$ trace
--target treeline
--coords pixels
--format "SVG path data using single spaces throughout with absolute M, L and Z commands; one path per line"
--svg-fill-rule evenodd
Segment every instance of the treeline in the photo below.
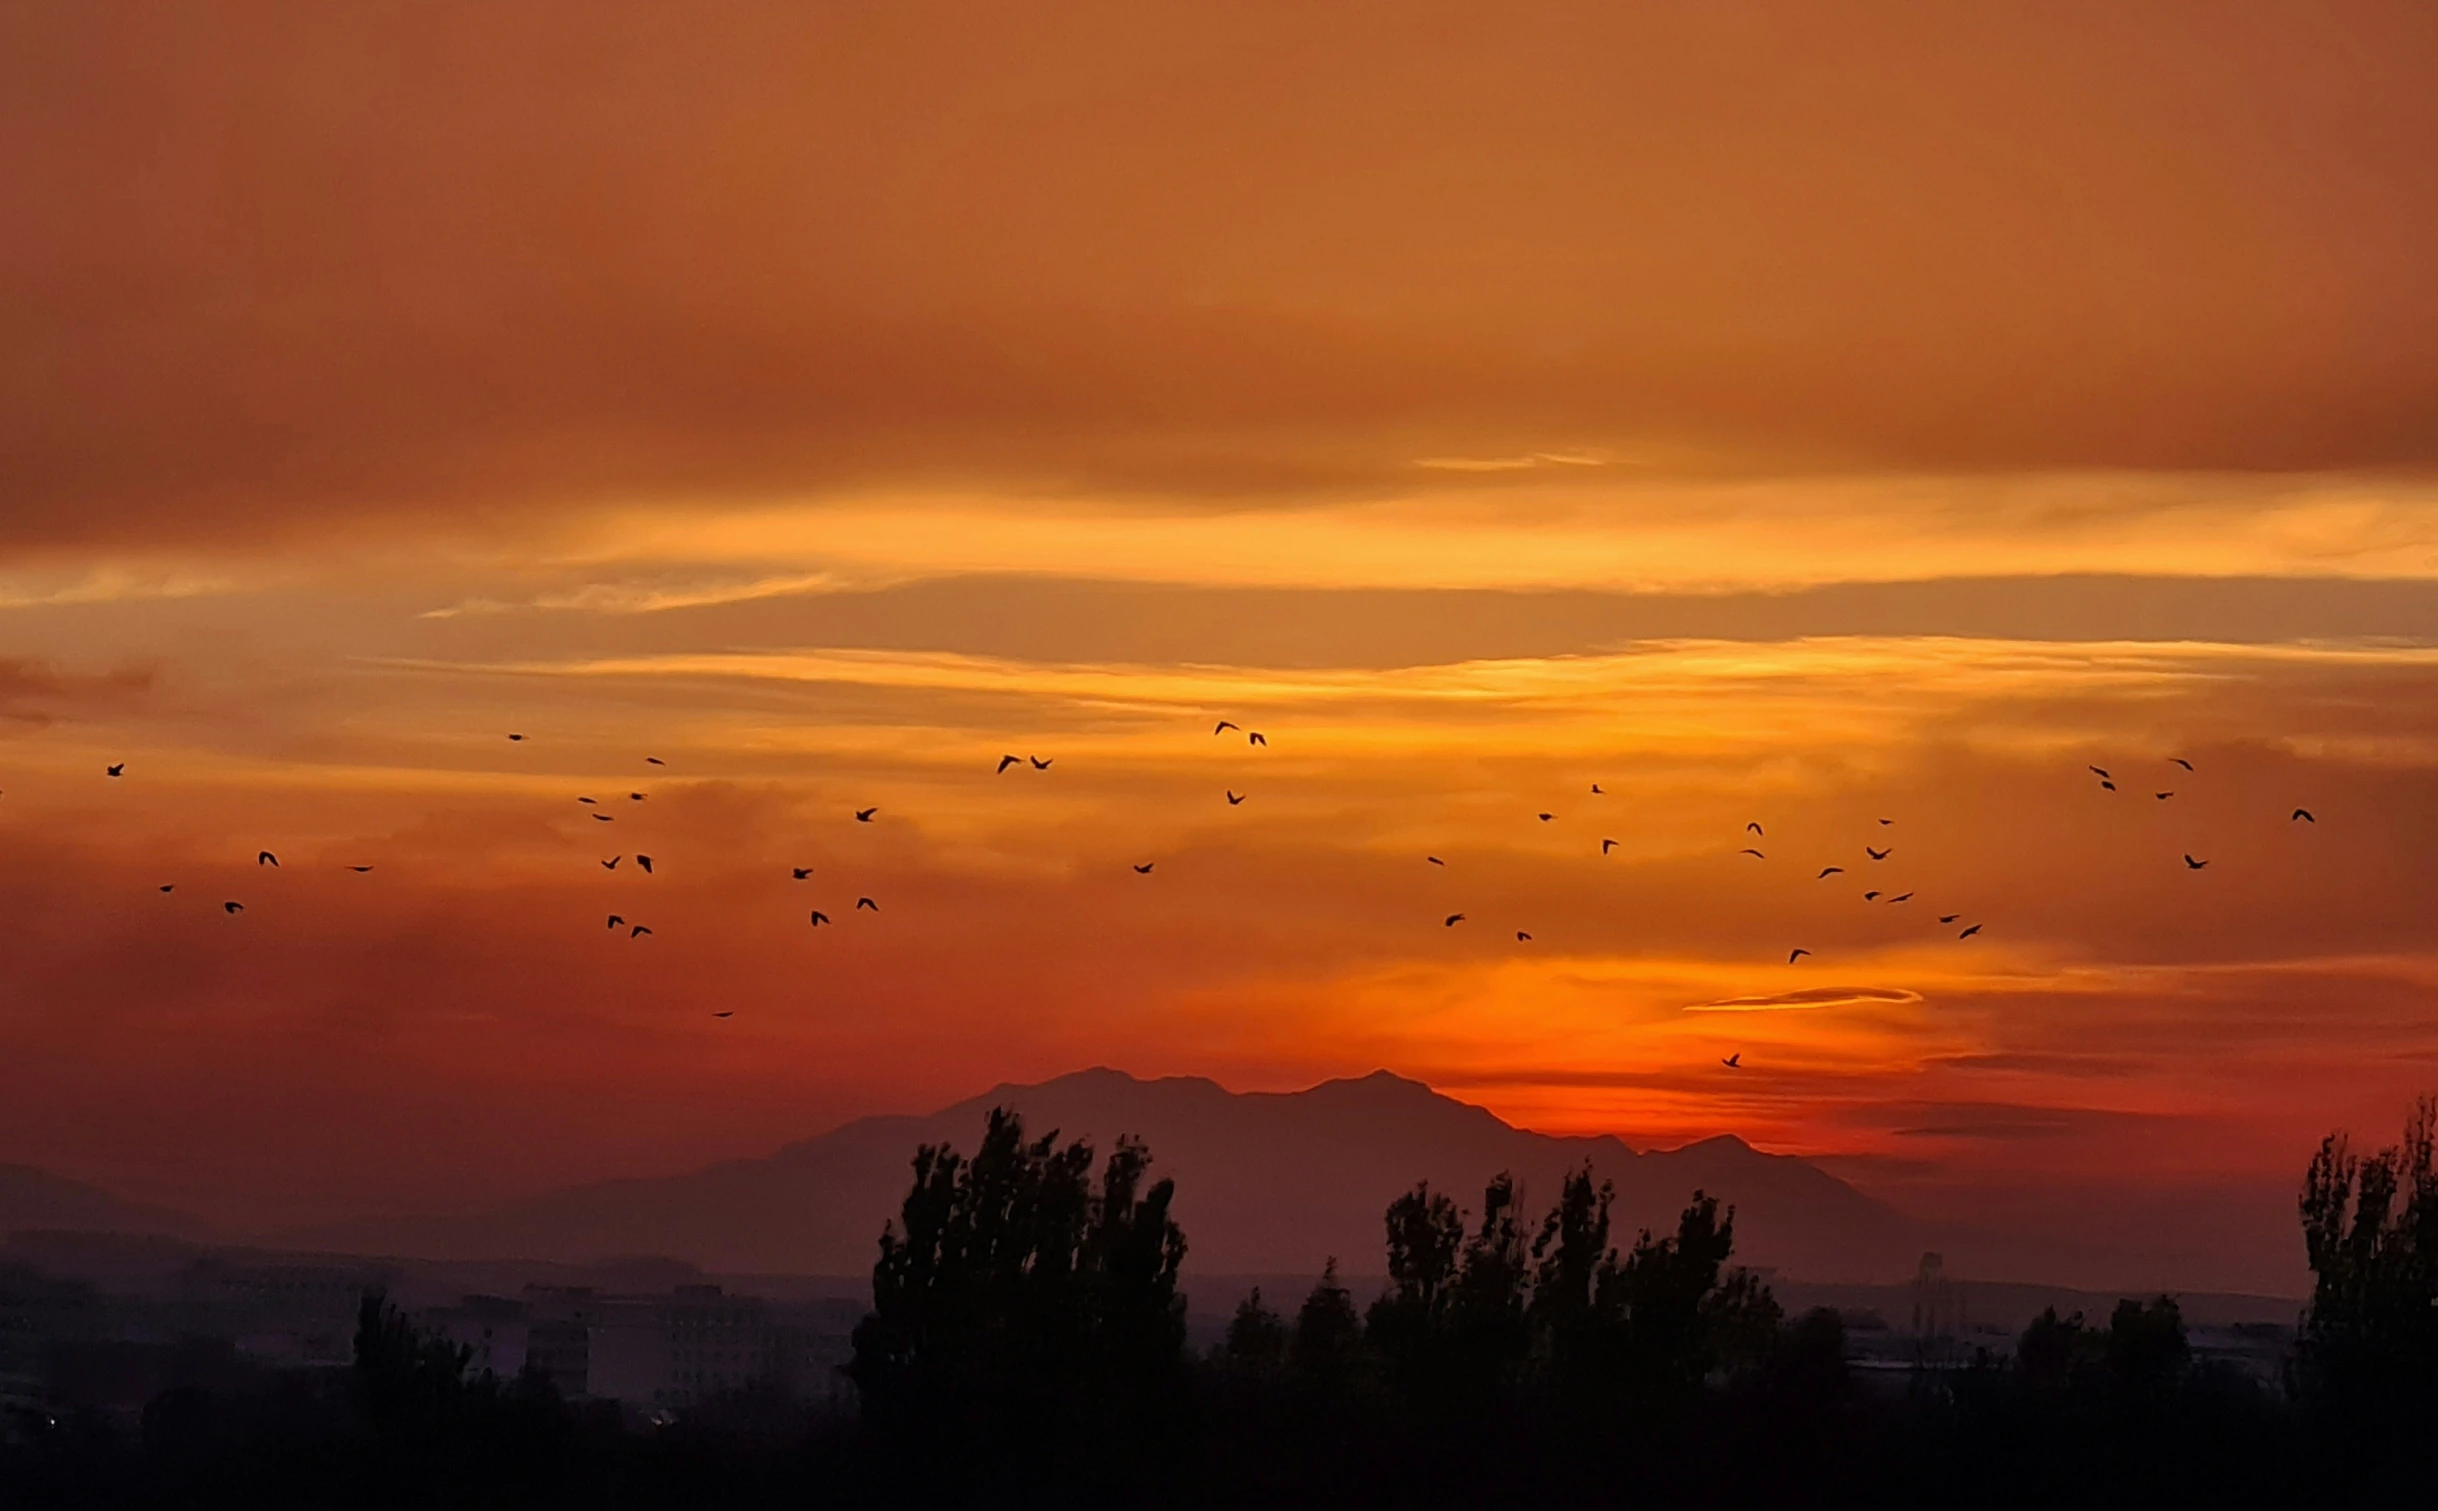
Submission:
M 1697 1191 L 1670 1232 L 1614 1232 L 1612 1192 L 1581 1170 L 1538 1212 L 1501 1176 L 1470 1210 L 1424 1184 L 1385 1212 L 1385 1289 L 1362 1305 L 1331 1267 L 1301 1298 L 1247 1297 L 1209 1354 L 1188 1348 L 1179 1275 L 1188 1248 L 1148 1149 L 1124 1139 L 1106 1157 L 995 1112 L 972 1156 L 927 1145 L 873 1272 L 873 1309 L 854 1336 L 855 1414 L 825 1417 L 769 1391 L 742 1391 L 659 1427 L 637 1428 L 610 1404 L 560 1400 L 538 1376 L 508 1382 L 470 1372 L 468 1355 L 368 1297 L 344 1379 L 267 1373 L 164 1394 L 133 1430 L 85 1420 L 20 1421 L 0 1438 L 0 1504 L 54 1506 L 743 1507 L 1704 1506 L 2315 1506 L 2429 1497 L 2438 1468 L 2438 1175 L 2432 1156 L 2438 1104 L 2423 1103 L 2399 1144 L 2362 1156 L 2331 1136 L 2306 1172 L 2300 1212 L 2316 1286 L 2289 1370 L 2270 1382 L 2197 1360 L 2172 1298 L 2125 1300 L 2104 1320 L 2044 1313 L 2008 1355 L 1864 1384 L 1851 1369 L 1835 1312 L 1784 1316 L 1767 1287 L 1734 1263 L 1734 1210 Z

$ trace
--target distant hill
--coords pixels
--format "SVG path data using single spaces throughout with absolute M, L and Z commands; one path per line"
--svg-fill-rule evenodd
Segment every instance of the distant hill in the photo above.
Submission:
M 209 1236 L 209 1225 L 187 1214 L 127 1201 L 96 1187 L 23 1165 L 0 1164 L 0 1239 L 14 1232 L 58 1230 L 196 1239 Z
M 1640 1227 L 1667 1228 L 1696 1188 L 1736 1205 L 1739 1258 L 1816 1280 L 1888 1280 L 1909 1273 L 1926 1243 L 1926 1228 L 1799 1158 L 1764 1154 L 1729 1136 L 1666 1151 L 1637 1152 L 1613 1137 L 1563 1138 L 1516 1129 L 1484 1110 L 1385 1072 L 1288 1093 L 1233 1093 L 1203 1078 L 1144 1079 L 1096 1068 L 1031 1086 L 1005 1085 L 931 1115 L 868 1117 L 759 1159 L 723 1162 L 686 1175 L 585 1184 L 464 1216 L 343 1223 L 283 1237 L 306 1246 L 446 1259 L 504 1256 L 578 1263 L 611 1255 L 662 1254 L 717 1271 L 852 1275 L 869 1271 L 880 1229 L 904 1196 L 915 1146 L 933 1141 L 973 1150 L 990 1107 L 1013 1105 L 1034 1129 L 1087 1137 L 1104 1151 L 1118 1135 L 1140 1135 L 1179 1191 L 1176 1213 L 1190 1240 L 1189 1269 L 1205 1273 L 1315 1274 L 1332 1254 L 1350 1275 L 1382 1269 L 1381 1213 L 1389 1201 L 1424 1177 L 1473 1210 L 1488 1177 L 1512 1170 L 1535 1210 L 1554 1200 L 1564 1172 L 1585 1162 L 1617 1187 L 1620 1242 Z

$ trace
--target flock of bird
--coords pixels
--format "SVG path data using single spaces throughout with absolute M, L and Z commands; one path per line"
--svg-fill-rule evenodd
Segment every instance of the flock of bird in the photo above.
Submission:
M 1011 770 L 1045 772 L 1055 764 L 1053 758 L 1009 753 L 998 758 L 993 773 L 1002 777 Z M 607 914 L 606 927 L 634 941 L 653 936 L 654 928 L 619 911 Z M 650 853 L 616 854 L 598 862 L 604 871 L 615 872 L 631 859 L 636 870 L 647 876 L 655 874 L 655 859 Z M 1916 888 L 1888 895 L 1882 887 L 1861 892 L 1864 903 L 1893 907 L 1915 901 Z M 1220 719 L 1212 730 L 1213 737 L 1242 732 L 1249 747 L 1266 748 L 1269 743 L 1263 732 L 1246 730 L 1232 720 Z M 1893 841 L 1874 845 L 1866 840 L 1860 847 L 1865 865 L 1885 863 L 1896 853 Z M 598 798 L 587 794 L 574 799 L 598 823 L 616 822 Z M 2111 769 L 2089 765 L 2100 791 L 2113 794 L 2120 790 Z M 881 811 L 875 805 L 850 810 L 854 822 L 870 825 Z M 1843 864 L 1822 865 L 1814 880 L 1824 882 L 1849 873 Z M 1766 842 L 1767 830 L 1758 820 L 1746 822 L 1741 837 Z M 1968 922 L 1953 937 L 1969 942 L 1984 931 L 1983 921 Z M 808 911 L 808 926 L 818 929 L 835 921 L 817 906 Z M 1736 854 L 1765 864 L 1770 857 L 1756 844 L 1746 844 Z M 1962 911 L 1934 914 L 1938 927 L 1951 928 L 1966 918 Z M 1785 961 L 1790 966 L 1816 955 L 1810 947 L 1791 947 Z M 2191 873 L 2206 869 L 2211 862 L 2185 851 L 2182 863 Z M 267 848 L 256 855 L 257 868 L 280 868 L 278 856 Z M 869 895 L 857 897 L 852 911 L 879 913 L 879 903 Z M 801 883 L 815 876 L 814 866 L 789 866 L 790 880 Z M 1449 911 L 1440 923 L 1450 929 L 1469 921 L 1467 912 Z M 1224 802 L 1232 809 L 1248 799 L 1232 787 L 1223 788 Z M 2293 808 L 2288 822 L 2317 823 L 2309 808 Z M 2185 757 L 2171 757 L 2169 763 L 2188 775 L 2198 775 L 2195 765 Z M 1131 863 L 1133 873 L 1148 877 L 1156 870 L 1154 859 Z M 246 911 L 243 902 L 230 898 L 219 906 L 232 917 Z M 108 779 L 123 779 L 128 763 L 116 762 L 105 767 Z M 1620 840 L 1603 836 L 1597 853 L 1604 857 L 1619 847 Z M 2152 790 L 2153 802 L 2169 802 L 2177 797 L 2175 789 Z M 1721 1060 L 1728 1070 L 1742 1069 L 1742 1051 Z M 340 868 L 359 875 L 374 870 L 370 864 L 349 864 Z M 634 790 L 624 794 L 629 803 L 645 803 L 648 793 Z M 1448 862 L 1437 854 L 1425 854 L 1425 863 L 1445 869 Z M 1553 811 L 1537 811 L 1533 817 L 1545 825 L 1557 819 Z M 1518 943 L 1531 943 L 1534 935 L 1519 927 L 1513 934 Z M 644 756 L 646 766 L 666 768 L 661 757 Z M 1877 828 L 1895 828 L 1896 820 L 1881 816 Z M 525 743 L 526 735 L 512 732 L 505 737 L 512 743 Z M 1592 796 L 1605 796 L 1601 783 L 1589 784 Z M 159 885 L 162 894 L 175 892 L 176 882 Z M 734 1011 L 716 1011 L 714 1018 L 731 1018 Z

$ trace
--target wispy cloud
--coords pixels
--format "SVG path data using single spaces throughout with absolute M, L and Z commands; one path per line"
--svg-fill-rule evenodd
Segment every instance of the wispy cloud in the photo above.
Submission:
M 1735 997 L 1686 1006 L 1686 1012 L 1772 1012 L 1870 1004 L 1909 1004 L 1923 1001 L 1922 994 L 1908 989 L 1879 987 L 1831 987 L 1805 989 L 1765 995 Z

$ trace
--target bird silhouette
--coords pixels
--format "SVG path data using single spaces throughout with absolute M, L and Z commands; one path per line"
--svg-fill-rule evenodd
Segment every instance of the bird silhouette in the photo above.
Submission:
M 581 796 L 576 799 L 580 804 L 587 805 L 595 805 L 597 800 L 589 796 Z
M 813 872 L 813 868 L 807 867 L 791 867 L 791 875 L 793 879 L 799 881 L 807 879 Z
M 1960 918 L 1961 914 L 1949 914 L 1947 915 L 1940 915 L 1938 921 L 1942 924 L 1951 924 Z
M 1248 732 L 1248 741 L 1250 745 L 1266 747 L 1267 743 L 1266 738 L 1261 732 Z
M 653 930 L 647 926 L 635 925 L 629 929 L 630 939 L 639 938 L 652 934 Z
M 1892 826 L 1894 820 L 1884 817 L 1880 817 L 1876 822 L 1882 826 Z
M 630 801 L 642 801 L 646 799 L 646 794 L 638 792 L 630 792 L 628 795 Z
M 2316 823 L 2316 819 L 2308 809 L 2296 808 L 2292 813 L 2290 821 L 2302 821 Z
M 1225 794 L 1228 805 L 1233 806 L 1241 804 L 1245 799 L 1243 795 L 1236 794 L 1231 788 Z
M 1888 848 L 1876 849 L 1866 846 L 1866 855 L 1873 861 L 1884 861 L 1892 851 L 1892 847 Z
M 1817 879 L 1824 879 L 1832 875 L 1842 874 L 1844 868 L 1837 866 L 1828 866 L 1821 871 Z
M 375 868 L 370 865 L 349 865 L 345 869 L 357 874 L 367 874 Z
M 2112 792 L 2118 790 L 2115 784 L 2110 780 L 2104 780 L 2099 784 L 2104 790 Z
M 2205 868 L 2210 862 L 2203 860 L 2198 860 L 2187 853 L 2182 857 L 2189 870 L 2197 870 Z
M 659 758 L 648 756 L 645 759 L 647 763 L 657 766 L 665 766 L 665 762 Z
M 1892 905 L 1896 903 L 1901 903 L 1911 899 L 1915 894 L 1910 891 L 1897 895 L 1889 899 Z
M 1217 722 L 1213 732 L 1215 736 L 1230 730 L 1235 730 L 1240 727 L 1233 722 L 1224 719 Z
M 1031 757 L 1030 763 L 1034 770 L 1046 770 L 1053 764 L 1053 760 L 1036 757 Z
M 1765 836 L 1762 826 L 1757 822 L 1748 822 L 1744 828 L 1755 836 Z
M 1800 958 L 1814 953 L 1806 948 L 1797 948 L 1790 950 L 1787 963 L 1791 964 Z
M 1619 842 L 1611 838 L 1604 838 L 1601 842 L 1601 853 L 1604 855 L 1617 846 Z
M 1136 873 L 1147 875 L 1151 873 L 1156 863 L 1135 864 L 1132 868 Z
M 1738 852 L 1740 854 L 1765 859 L 1764 853 L 1754 848 L 1747 847 Z
M 522 742 L 526 737 L 520 733 L 510 733 L 505 737 L 512 742 Z
M 279 864 L 276 855 L 269 851 L 265 850 L 258 853 L 257 861 L 258 867 L 267 865 L 274 868 L 278 868 Z
M 716 1011 L 711 1015 L 717 1019 L 725 1019 L 733 1017 L 733 1010 L 724 1010 L 722 1011 Z
M 2190 761 L 2183 757 L 2170 758 L 2172 763 L 2190 772 L 2195 769 Z
M 1878 890 L 1869 890 L 1862 894 L 1865 901 L 1874 901 L 1878 899 L 1881 894 Z
M 1983 926 L 1977 923 L 1962 930 L 1958 936 L 1959 940 L 1972 938 L 1980 932 Z
M 825 913 L 815 909 L 809 914 L 811 926 L 818 927 L 827 924 L 831 921 Z
M 165 894 L 173 892 L 175 884 L 162 885 L 158 889 L 160 892 Z
M 1443 926 L 1451 927 L 1465 919 L 1466 915 L 1461 912 L 1449 914 L 1445 919 Z
M 855 905 L 860 910 L 879 911 L 876 903 L 871 897 L 859 897 Z
M 2153 793 L 2156 800 L 2166 800 L 2171 798 L 2175 795 L 2173 791 L 2161 791 Z
M 2109 778 L 2111 774 L 2105 769 L 2092 765 L 2087 768 L 2104 780 Z
M 996 774 L 1003 774 L 1010 766 L 1020 764 L 1022 758 L 1013 754 L 1005 754 L 1000 758 L 996 768 Z
M 614 871 L 624 857 L 618 856 L 600 862 L 603 869 Z
M 106 769 L 106 776 L 113 778 L 123 777 L 126 763 L 122 762 L 108 765 Z
M 1541 812 L 1537 814 L 1538 821 L 1548 822 L 1553 820 L 1554 814 L 1547 812 Z
M 612 815 L 597 812 L 590 815 L 595 821 L 606 822 L 614 822 Z
M 612 914 L 607 916 L 606 927 L 612 930 L 625 926 L 626 922 L 622 915 Z
M 1518 930 L 1516 933 L 1516 939 L 1520 942 L 1528 942 L 1532 939 L 1532 935 L 1526 931 Z
M 1727 1057 L 1722 1057 L 1721 1064 L 1730 1069 L 1740 1069 L 1740 1051 Z
M 224 912 L 231 915 L 242 913 L 245 909 L 243 904 L 235 901 L 227 901 L 223 903 Z
M 1594 795 L 1604 795 L 1603 790 L 1600 784 L 1595 782 L 1590 785 L 1590 792 Z
M 1426 855 L 1425 860 L 1431 864 L 1444 867 L 1445 863 L 1441 858 L 1434 855 Z
M 854 811 L 854 817 L 857 822 L 870 823 L 877 812 L 877 807 L 871 807 Z
M 647 874 L 651 874 L 654 869 L 653 859 L 648 855 L 638 853 L 635 858 L 637 865 Z

